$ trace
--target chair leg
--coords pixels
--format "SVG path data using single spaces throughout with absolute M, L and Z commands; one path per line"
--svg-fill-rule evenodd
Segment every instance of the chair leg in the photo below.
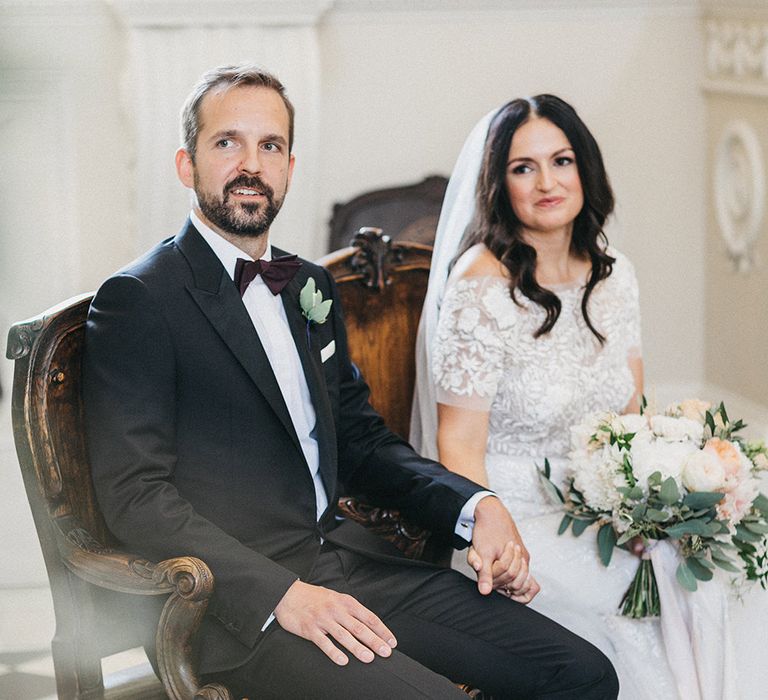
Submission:
M 56 680 L 58 700 L 101 700 L 104 696 L 104 689 L 101 665 L 101 659 L 90 654 L 84 653 L 75 637 L 71 635 L 63 635 L 58 630 L 51 644 Z

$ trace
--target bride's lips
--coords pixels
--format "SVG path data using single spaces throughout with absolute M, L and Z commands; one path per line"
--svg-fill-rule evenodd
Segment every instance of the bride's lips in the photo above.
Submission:
M 556 206 L 560 204 L 564 201 L 564 197 L 548 197 L 540 199 L 536 202 L 536 206 L 544 208 L 548 208 Z

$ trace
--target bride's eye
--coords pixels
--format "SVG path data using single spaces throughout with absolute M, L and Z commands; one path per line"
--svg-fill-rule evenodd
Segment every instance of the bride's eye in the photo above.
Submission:
M 530 166 L 526 164 L 520 164 L 513 167 L 510 172 L 516 175 L 529 173 L 532 170 Z

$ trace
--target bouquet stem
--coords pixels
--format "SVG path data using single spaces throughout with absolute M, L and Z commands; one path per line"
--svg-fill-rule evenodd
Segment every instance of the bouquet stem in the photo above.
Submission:
M 660 616 L 661 608 L 657 584 L 651 560 L 643 558 L 633 579 L 620 604 L 621 614 L 633 618 L 640 618 L 656 616 Z

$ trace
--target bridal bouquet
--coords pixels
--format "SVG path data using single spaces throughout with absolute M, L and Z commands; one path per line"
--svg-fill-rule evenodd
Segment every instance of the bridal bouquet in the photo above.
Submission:
M 639 537 L 646 549 L 636 574 L 620 605 L 622 614 L 636 618 L 660 614 L 659 595 L 651 561 L 647 554 L 657 540 L 674 539 L 681 559 L 676 571 L 677 582 L 688 591 L 696 591 L 699 582 L 711 581 L 716 566 L 740 576 L 743 581 L 757 582 L 768 588 L 768 499 L 759 492 L 759 472 L 768 470 L 768 449 L 763 442 L 745 442 L 737 434 L 745 426 L 741 420 L 731 422 L 722 403 L 717 408 L 698 400 L 689 400 L 668 407 L 663 414 L 594 415 L 571 429 L 570 471 L 564 494 L 550 479 L 550 463 L 545 462 L 541 480 L 553 499 L 562 504 L 566 512 L 560 524 L 559 535 L 570 529 L 578 537 L 592 524 L 598 524 L 597 543 L 602 564 L 609 565 L 614 547 L 625 545 Z

